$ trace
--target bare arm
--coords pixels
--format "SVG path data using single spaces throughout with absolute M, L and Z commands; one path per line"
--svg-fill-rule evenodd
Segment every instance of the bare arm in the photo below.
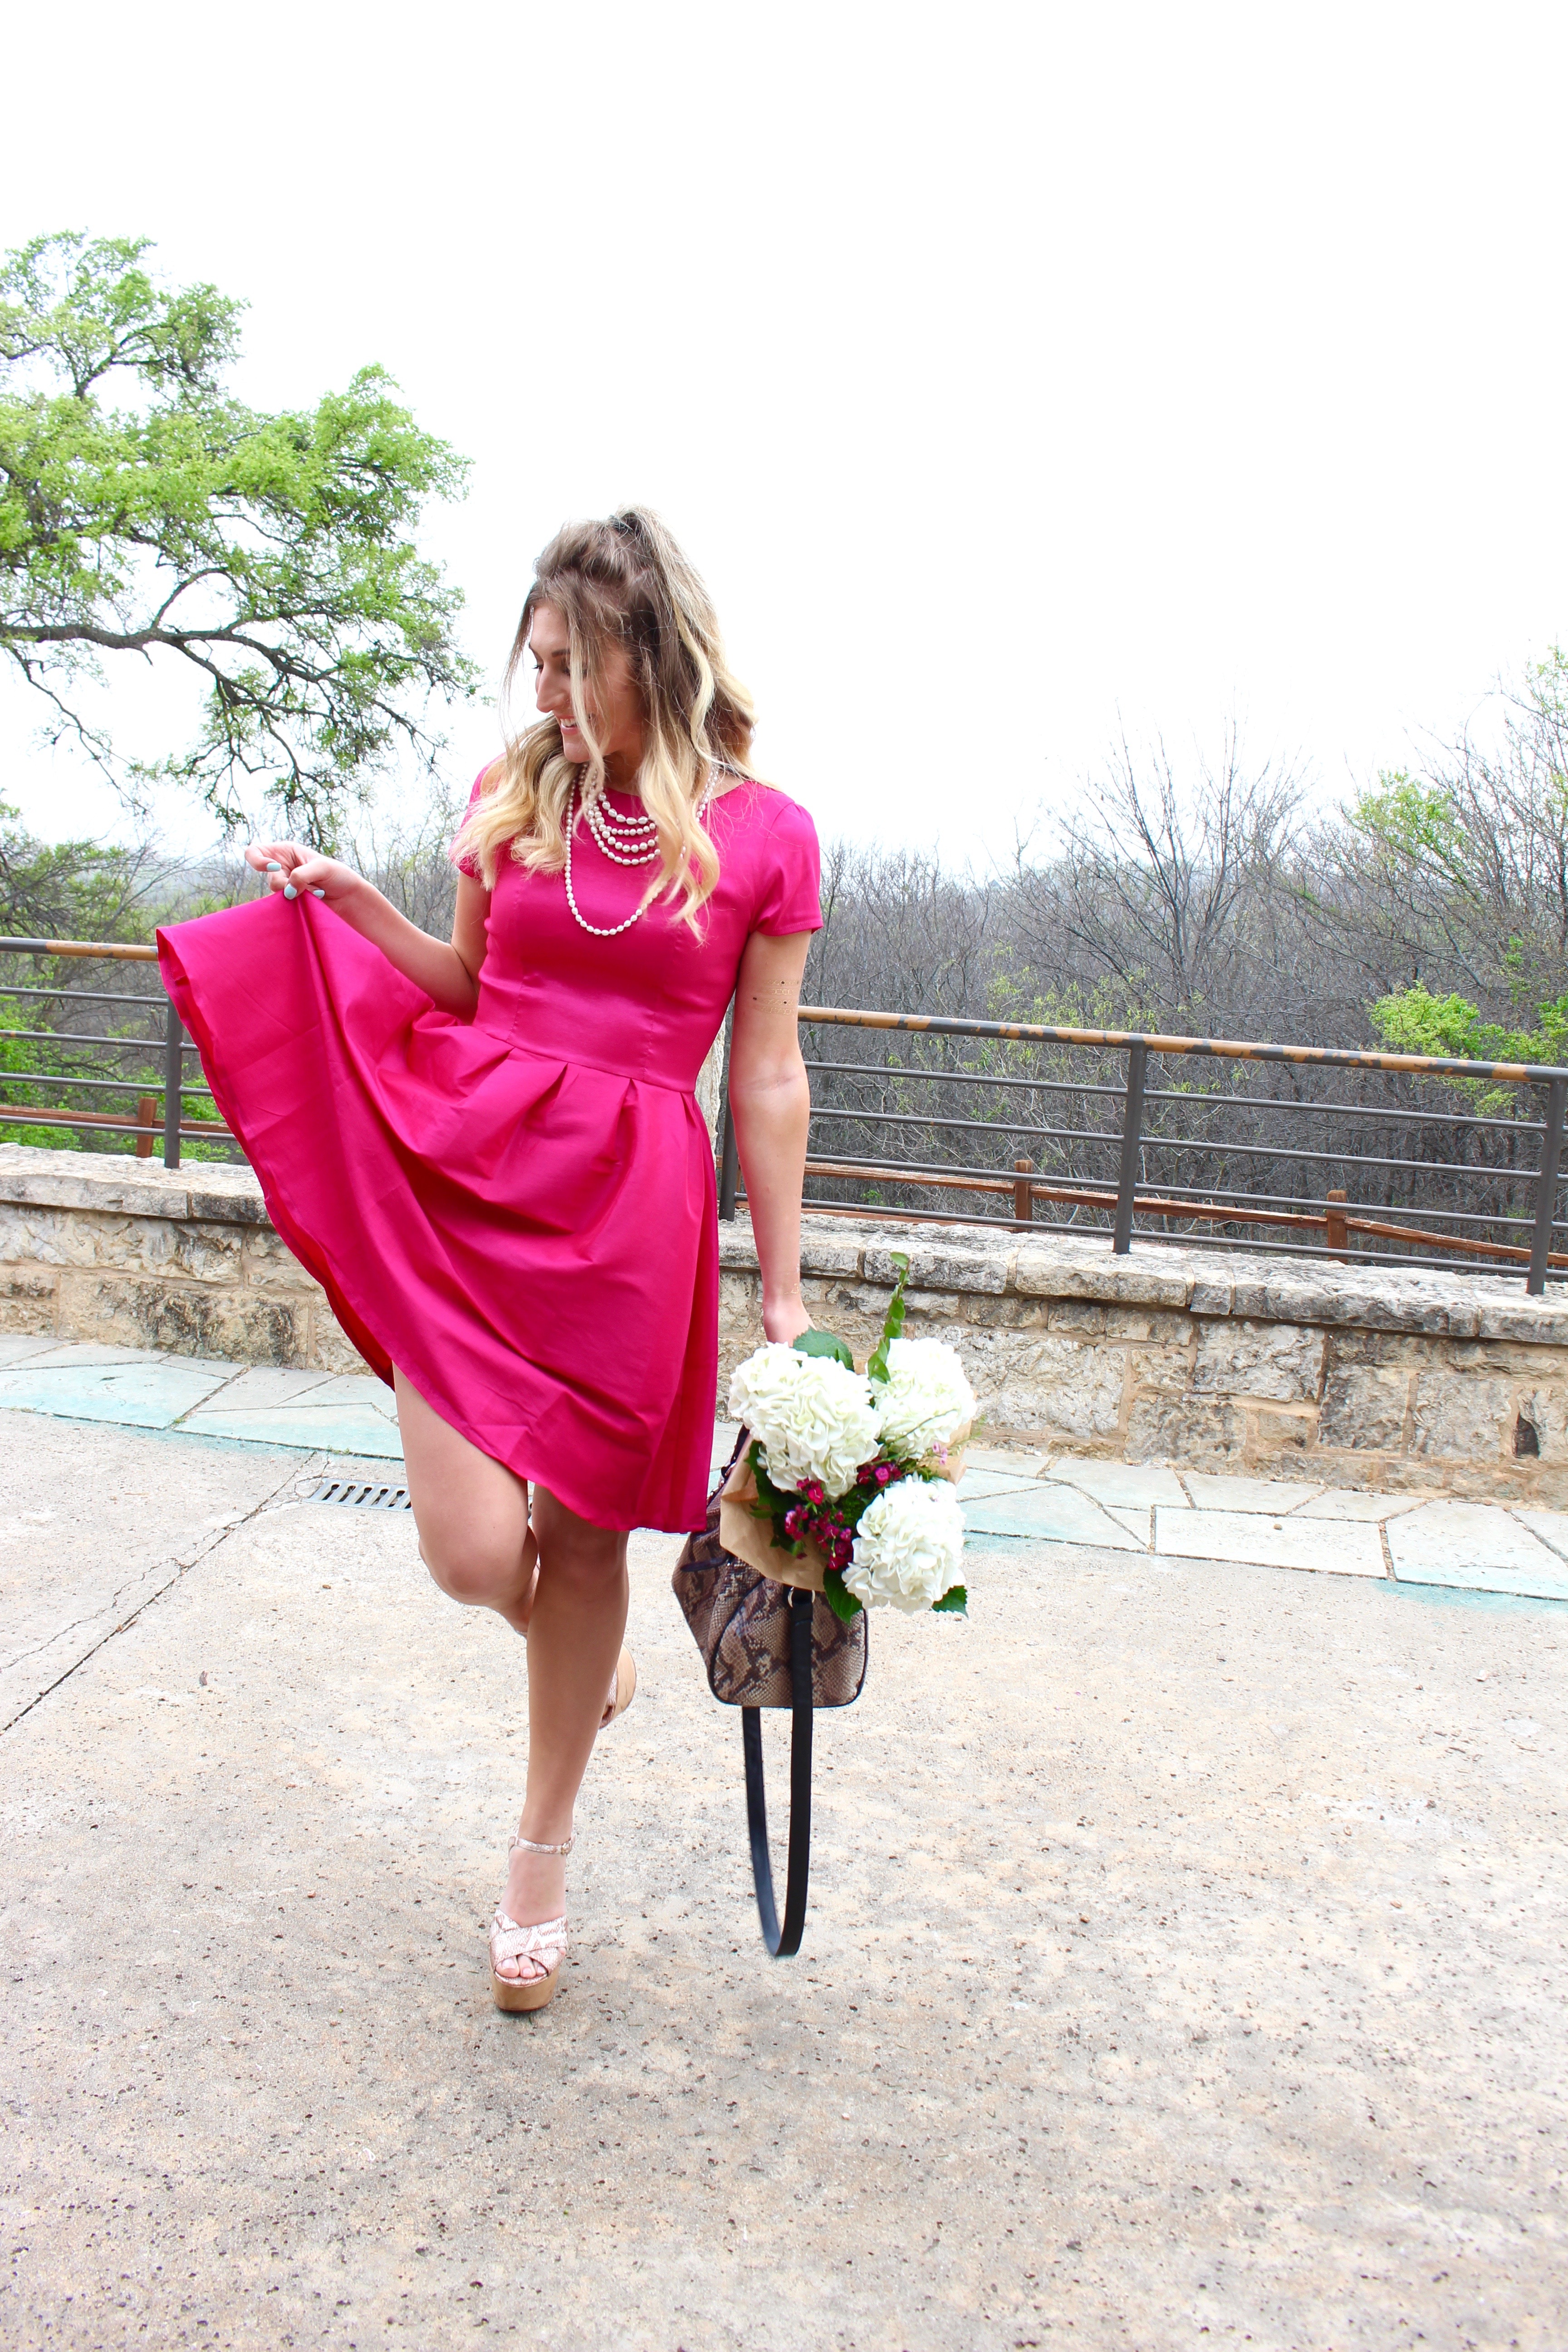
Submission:
M 336 915 L 383 951 L 392 965 L 426 992 L 439 1008 L 467 1020 L 477 1005 L 479 973 L 486 954 L 486 921 L 490 896 L 479 882 L 460 873 L 451 943 L 438 941 L 401 915 L 371 884 L 342 864 L 294 844 L 254 845 L 246 851 L 247 860 L 265 876 L 273 892 L 291 887 L 296 895 L 308 890 L 325 900 Z
M 754 932 L 746 943 L 738 975 L 731 1055 L 730 1099 L 762 1276 L 764 1332 L 770 1340 L 788 1342 L 811 1325 L 801 1297 L 799 1266 L 801 1207 L 810 1106 L 809 1086 L 800 1050 L 796 1015 L 810 934 L 775 938 Z

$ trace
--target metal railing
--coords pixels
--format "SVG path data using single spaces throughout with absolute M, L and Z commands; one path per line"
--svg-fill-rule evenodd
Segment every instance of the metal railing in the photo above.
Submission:
M 220 1122 L 185 1115 L 185 1103 L 213 1100 L 209 1087 L 185 1075 L 185 1060 L 198 1050 L 186 1039 L 177 1011 L 159 982 L 144 992 L 0 981 L 0 1007 L 39 1005 L 37 1021 L 0 1029 L 0 1128 L 61 1129 L 68 1133 L 134 1135 L 137 1157 L 151 1157 L 161 1141 L 163 1166 L 180 1166 L 183 1140 L 232 1147 L 226 1156 L 238 1155 L 237 1140 Z M 134 943 L 0 937 L 0 957 L 60 960 L 156 966 L 156 948 Z M 42 1068 L 15 1048 L 50 1045 L 57 1062 L 70 1060 L 72 1066 Z M 84 1094 L 104 1105 L 102 1109 L 79 1108 L 58 1097 Z M 97 1028 L 74 1027 L 78 1008 L 91 1008 Z M 104 1097 L 132 1097 L 135 1112 L 126 1116 Z M 66 1025 L 44 1018 L 55 1007 L 64 1008 Z M 124 1066 L 161 1061 L 161 1074 Z M 43 1101 L 16 1100 L 37 1090 L 50 1097 Z M 146 1023 L 139 1032 L 128 1025 L 136 1013 Z
M 812 1139 L 805 1166 L 808 1210 L 920 1223 L 992 1222 L 1045 1231 L 1108 1232 L 1118 1255 L 1132 1244 L 1205 1237 L 1218 1246 L 1390 1265 L 1525 1270 L 1531 1296 L 1568 1267 L 1568 1225 L 1558 1215 L 1568 1068 L 1365 1051 L 804 1006 L 801 1029 L 814 1032 Z M 0 981 L 3 1003 L 39 1003 L 39 1018 L 0 1029 L 0 1126 L 134 1135 L 137 1152 L 178 1168 L 184 1140 L 240 1155 L 237 1139 L 216 1119 L 186 1115 L 185 1104 L 213 1101 L 210 1088 L 185 1070 L 195 1050 L 163 990 L 93 989 Z M 1150 1064 L 1186 1059 L 1305 1074 L 1344 1071 L 1367 1081 L 1447 1082 L 1479 1100 L 1473 1109 L 1195 1086 L 1150 1086 Z M 152 945 L 0 937 L 0 957 L 156 965 Z M 1294 1116 L 1324 1121 L 1318 1141 L 1274 1143 L 1251 1134 L 1173 1133 L 1228 1111 L 1250 1121 Z M 866 1063 L 831 1053 L 837 1032 L 898 1033 L 914 1042 L 912 1057 Z M 720 1167 L 720 1215 L 732 1220 L 742 1191 L 727 1076 Z M 923 1139 L 930 1155 L 821 1148 L 824 1126 L 874 1140 Z M 1544 1097 L 1534 1118 L 1495 1116 L 1495 1097 L 1525 1087 Z M 59 1060 L 88 1053 L 91 1066 L 37 1067 L 21 1049 L 47 1044 Z M 1068 1057 L 1088 1054 L 1121 1066 L 1112 1078 L 1073 1072 Z M 133 1099 L 133 1113 L 59 1102 L 79 1094 Z M 1313 1193 L 1300 1189 L 1312 1168 L 1353 1180 Z M 1391 1142 L 1384 1150 L 1350 1149 L 1341 1130 Z M 78 1007 L 92 1007 L 98 1028 L 73 1027 Z M 822 1193 L 824 1184 L 858 1188 L 858 1200 Z M 955 1215 L 954 1194 L 974 1195 L 977 1210 Z M 41 1017 L 58 1005 L 68 1026 Z M 1049 1116 L 1067 1097 L 1067 1123 Z
M 996 1222 L 1044 1231 L 1107 1232 L 1118 1255 L 1132 1243 L 1204 1239 L 1219 1247 L 1383 1264 L 1525 1273 L 1531 1296 L 1568 1266 L 1568 1225 L 1557 1217 L 1568 1069 L 1402 1054 L 803 1006 L 814 1107 L 806 1170 L 808 1211 L 915 1222 Z M 843 1031 L 897 1033 L 910 1043 L 902 1059 L 850 1059 L 831 1050 Z M 732 1218 L 742 1190 L 727 1087 L 720 1162 L 721 1216 Z M 1522 1087 L 1543 1097 L 1536 1118 L 1498 1117 L 1496 1103 Z M 1274 1141 L 1261 1130 L 1270 1122 L 1292 1118 L 1318 1124 L 1298 1140 Z M 1314 1090 L 1329 1073 L 1354 1073 L 1362 1099 Z M 1434 1083 L 1472 1108 L 1405 1099 Z M 1287 1074 L 1296 1091 L 1258 1090 L 1251 1075 Z M 1184 1082 L 1151 1085 L 1151 1066 L 1170 1061 Z M 973 1211 L 960 1210 L 955 1194 L 977 1196 Z M 1211 1066 L 1207 1083 L 1191 1074 L 1191 1064 Z

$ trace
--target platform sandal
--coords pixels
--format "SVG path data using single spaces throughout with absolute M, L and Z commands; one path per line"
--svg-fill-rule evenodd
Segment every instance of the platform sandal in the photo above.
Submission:
M 619 1654 L 614 1688 L 608 1696 L 598 1727 L 601 1731 L 624 1713 L 635 1696 L 637 1687 L 637 1673 L 635 1662 L 628 1648 L 622 1646 Z
M 552 1920 L 520 1927 L 498 1904 L 489 1932 L 489 1943 L 492 1992 L 497 2008 L 508 2013 L 530 2012 L 548 2005 L 557 1990 L 561 1968 L 567 1952 L 567 1921 L 564 1915 Z M 517 1835 L 510 1838 L 508 1853 L 517 1850 L 548 1855 L 569 1856 L 574 1843 L 574 1833 L 563 1843 L 540 1843 Z M 502 1977 L 497 1964 L 526 1959 L 551 1963 L 541 1975 L 525 1978 Z

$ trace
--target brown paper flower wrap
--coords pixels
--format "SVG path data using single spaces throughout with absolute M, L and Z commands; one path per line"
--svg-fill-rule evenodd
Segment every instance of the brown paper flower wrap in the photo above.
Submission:
M 720 1533 L 723 1548 L 774 1582 L 822 1593 L 826 1561 L 818 1546 L 807 1538 L 801 1554 L 793 1554 L 774 1543 L 770 1518 L 756 1515 L 758 1490 L 748 1457 L 749 1446 L 736 1463 L 721 1494 Z
M 817 1592 L 825 1591 L 826 1559 L 819 1547 L 807 1537 L 799 1554 L 786 1550 L 774 1541 L 770 1518 L 758 1513 L 759 1492 L 749 1460 L 750 1445 L 742 1453 L 721 1491 L 720 1502 L 720 1537 L 725 1549 L 778 1583 Z M 937 1465 L 939 1475 L 955 1483 L 963 1478 L 969 1428 L 956 1434 L 944 1464 Z

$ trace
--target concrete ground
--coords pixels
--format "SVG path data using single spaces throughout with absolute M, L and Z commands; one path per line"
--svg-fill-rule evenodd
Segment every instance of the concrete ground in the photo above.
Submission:
M 407 1516 L 304 1503 L 326 1464 L 299 1450 L 0 1412 L 6 1957 L 4 2199 L 11 2256 L 0 2333 L 17 2347 L 457 2345 L 489 2334 L 570 2351 L 1083 2347 L 1559 2347 L 1563 2344 L 1563 1712 L 1568 1617 L 1561 1604 L 1003 1536 L 973 1538 L 967 1623 L 878 1617 L 863 1700 L 819 1721 L 817 1839 L 805 1949 L 788 1964 L 764 1957 L 751 1901 L 736 1715 L 714 1705 L 668 1586 L 674 1538 L 636 1538 L 632 1630 L 642 1688 L 604 1742 L 583 1798 L 570 1888 L 576 1946 L 555 2005 L 532 2020 L 492 2011 L 482 1939 L 520 1791 L 525 1698 L 513 1637 L 430 1587 Z

